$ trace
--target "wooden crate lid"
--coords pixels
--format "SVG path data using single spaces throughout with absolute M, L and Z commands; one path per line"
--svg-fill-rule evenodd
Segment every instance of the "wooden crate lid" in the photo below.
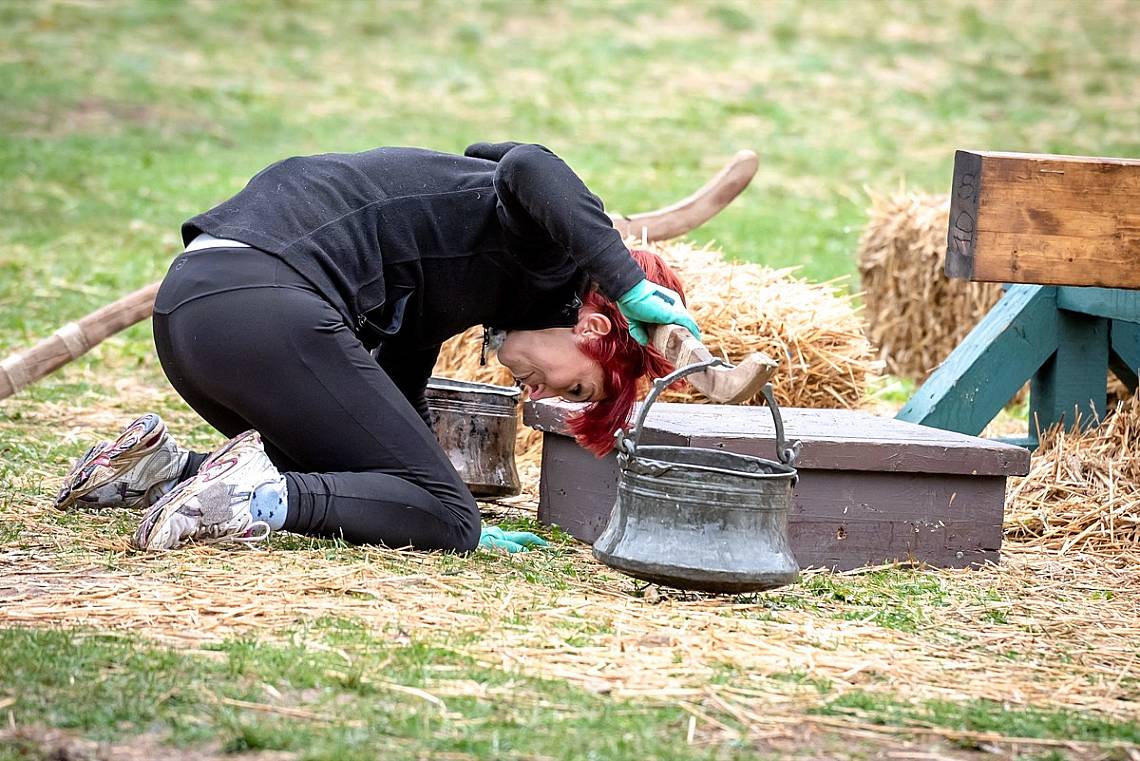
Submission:
M 796 467 L 810 469 L 990 475 L 1025 475 L 1028 471 L 1030 452 L 1020 447 L 851 410 L 781 408 L 786 438 L 799 440 L 804 444 Z M 642 439 L 647 444 L 684 445 L 725 450 L 775 460 L 774 422 L 767 407 L 661 403 L 653 404 Z M 567 417 L 581 406 L 549 399 L 524 404 L 524 423 L 545 432 L 568 435 Z

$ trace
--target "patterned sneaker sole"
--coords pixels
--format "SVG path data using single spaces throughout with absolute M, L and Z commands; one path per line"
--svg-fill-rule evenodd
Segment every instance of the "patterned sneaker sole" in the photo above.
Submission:
M 215 481 L 241 465 L 241 453 L 248 448 L 262 449 L 260 437 L 255 431 L 248 431 L 228 441 L 206 459 L 194 477 L 179 484 L 147 510 L 129 544 L 135 549 L 147 551 L 159 551 L 180 547 L 184 542 L 169 543 L 170 518 L 191 499 L 211 487 Z
M 135 420 L 112 442 L 101 442 L 90 448 L 76 463 L 64 479 L 54 505 L 59 509 L 65 510 L 92 492 L 113 483 L 121 475 L 132 468 L 141 458 L 152 452 L 161 440 L 166 430 L 165 425 L 157 415 L 149 413 Z M 119 503 L 107 503 L 95 501 L 84 506 L 117 506 Z

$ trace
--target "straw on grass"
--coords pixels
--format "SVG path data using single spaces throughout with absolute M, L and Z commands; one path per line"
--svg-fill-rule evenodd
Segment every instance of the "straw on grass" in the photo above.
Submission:
M 50 507 L 50 489 L 34 497 L 31 483 L 46 482 L 54 466 L 39 463 L 5 482 L 13 498 L 0 504 L 0 516 L 19 538 L 0 548 L 0 625 L 89 627 L 155 638 L 191 650 L 238 635 L 272 640 L 304 632 L 313 621 L 348 618 L 391 640 L 444 641 L 482 666 L 557 679 L 603 694 L 688 706 L 695 743 L 735 732 L 747 739 L 786 734 L 806 721 L 805 712 L 851 692 L 911 703 L 991 701 L 1010 707 L 1087 712 L 1121 721 L 1134 720 L 1138 700 L 1136 639 L 1140 632 L 1140 560 L 1136 532 L 1138 401 L 1093 433 L 1048 438 L 1029 477 L 1011 489 L 1010 531 L 1000 566 L 971 570 L 913 568 L 913 582 L 881 583 L 884 567 L 833 575 L 807 570 L 802 584 L 756 597 L 710 597 L 645 587 L 598 565 L 585 547 L 564 546 L 529 555 L 466 558 L 275 539 L 265 554 L 208 546 L 161 554 L 128 554 L 122 515 L 102 511 L 64 519 Z M 429 703 L 496 689 L 428 666 L 423 685 L 385 684 L 396 692 L 407 686 Z M 73 413 L 57 404 L 25 401 L 17 407 L 22 425 L 63 428 Z M 826 717 L 829 727 L 874 735 L 901 731 L 898 725 L 876 725 L 874 716 L 854 712 Z M 542 695 L 506 686 L 496 699 L 534 702 Z M 908 598 L 921 588 L 938 590 L 926 604 Z M 900 613 L 914 619 L 911 627 L 891 623 Z M 296 642 L 324 645 L 302 634 Z M 1010 741 L 997 732 L 984 741 Z M 1026 507 L 1038 512 L 1021 521 Z
M 1140 397 L 1133 395 L 1130 399 L 1119 401 L 1114 411 L 1098 424 L 1082 431 L 1076 426 L 1066 430 L 1064 421 L 1044 432 L 1027 476 L 1010 480 L 1007 498 L 1006 533 L 1014 541 L 1065 554 L 1082 552 L 1113 556 L 1140 552 Z

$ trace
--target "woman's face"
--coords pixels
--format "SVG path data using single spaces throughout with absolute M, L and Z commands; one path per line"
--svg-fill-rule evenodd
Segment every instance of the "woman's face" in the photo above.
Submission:
M 599 402 L 605 397 L 604 376 L 601 365 L 582 352 L 581 345 L 608 333 L 612 327 L 607 316 L 582 308 L 577 325 L 571 328 L 554 328 L 526 331 L 509 331 L 497 351 L 497 358 L 511 373 L 516 383 L 527 390 L 531 399 L 558 397 L 574 402 Z

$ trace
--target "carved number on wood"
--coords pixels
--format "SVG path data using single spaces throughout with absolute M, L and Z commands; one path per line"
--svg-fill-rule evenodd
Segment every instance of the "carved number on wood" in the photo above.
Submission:
M 976 229 L 976 220 L 968 209 L 977 208 L 977 178 L 976 173 L 962 173 L 956 192 L 959 200 L 966 208 L 959 207 L 957 214 L 952 222 L 952 240 L 957 253 L 967 257 L 972 253 Z
M 977 239 L 977 215 L 981 196 L 982 166 L 979 155 L 966 151 L 957 151 L 955 157 L 950 214 L 947 238 L 946 273 L 949 277 L 970 278 L 973 273 L 973 261 Z

